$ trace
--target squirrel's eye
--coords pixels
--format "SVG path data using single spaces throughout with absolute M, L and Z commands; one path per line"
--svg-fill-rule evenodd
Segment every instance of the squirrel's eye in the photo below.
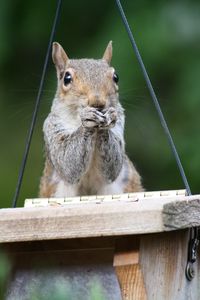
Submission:
M 116 83 L 118 83 L 119 79 L 119 77 L 115 72 L 113 75 L 113 81 Z
M 64 78 L 64 84 L 67 85 L 72 82 L 72 75 L 68 72 L 66 72 Z

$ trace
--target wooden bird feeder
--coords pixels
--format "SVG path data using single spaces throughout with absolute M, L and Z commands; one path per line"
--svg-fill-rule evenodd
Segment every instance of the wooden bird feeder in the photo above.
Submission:
M 192 281 L 188 281 L 185 276 L 185 270 L 187 259 L 188 228 L 200 225 L 200 195 L 186 196 L 184 190 L 172 191 L 137 193 L 117 195 L 40 199 L 26 199 L 24 208 L 0 209 L 0 239 L 1 247 L 9 256 L 12 262 L 13 269 L 11 278 L 8 285 L 7 299 L 28 299 L 27 294 L 33 285 L 44 296 L 47 288 L 56 282 L 65 281 L 75 287 L 73 299 L 89 299 L 86 290 L 91 281 L 96 278 L 100 285 L 103 299 L 124 299 L 175 300 L 198 299 L 199 291 L 199 265 L 195 264 L 195 277 Z
M 101 295 L 98 299 L 105 300 L 185 300 L 192 299 L 196 300 L 200 298 L 200 269 L 197 258 L 198 234 L 197 228 L 200 224 L 200 195 L 187 196 L 184 190 L 171 191 L 136 193 L 118 195 L 74 197 L 70 198 L 26 199 L 24 208 L 16 208 L 0 209 L 0 248 L 7 253 L 12 263 L 12 275 L 8 283 L 6 300 L 31 300 L 30 293 L 37 291 L 41 295 L 38 299 L 52 299 L 45 298 L 49 291 L 58 283 L 70 287 L 71 296 L 65 299 L 80 300 L 86 300 L 91 299 L 90 290 L 95 278 L 100 287 Z M 116 0 L 117 5 L 135 53 L 154 104 L 174 155 L 188 193 L 190 189 L 174 144 L 151 83 L 121 5 L 120 0 Z M 48 47 L 39 89 L 18 180 L 13 206 L 16 206 L 37 114 L 41 96 L 50 51 L 61 6 L 61 0 L 58 1 L 56 12 Z M 187 270 L 187 279 L 185 273 L 187 262 L 193 267 Z M 191 232 L 196 232 L 193 238 Z

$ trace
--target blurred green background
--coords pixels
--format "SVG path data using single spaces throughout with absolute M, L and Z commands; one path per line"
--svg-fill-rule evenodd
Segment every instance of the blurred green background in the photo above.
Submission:
M 199 132 L 200 92 L 200 2 L 196 0 L 170 0 L 166 1 L 158 0 L 137 0 L 133 1 L 123 0 L 123 5 L 157 95 L 183 163 L 193 193 L 199 193 L 199 179 L 200 161 L 199 156 L 200 136 Z M 120 87 L 121 101 L 126 111 L 126 129 L 125 134 L 128 154 L 135 163 L 142 176 L 144 185 L 147 190 L 179 189 L 183 187 L 178 171 L 159 121 L 131 46 L 115 5 L 115 1 L 100 0 L 100 1 L 84 0 L 69 1 L 63 0 L 62 14 L 58 26 L 55 40 L 61 43 L 70 57 L 76 58 L 89 57 L 100 58 L 109 40 L 113 40 L 114 53 L 113 63 L 120 77 Z M 55 10 L 56 1 L 20 0 L 0 0 L 0 117 L 1 139 L 0 169 L 1 197 L 0 207 L 10 207 L 15 189 L 22 155 L 34 105 Z M 56 77 L 53 64 L 50 62 L 46 78 L 43 96 L 31 147 L 18 205 L 22 205 L 25 198 L 36 197 L 38 192 L 38 186 L 44 163 L 43 150 L 42 124 L 49 111 L 56 87 Z

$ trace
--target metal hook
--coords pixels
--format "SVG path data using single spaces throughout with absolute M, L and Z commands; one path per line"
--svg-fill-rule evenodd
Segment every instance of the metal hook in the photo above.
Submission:
M 186 276 L 186 277 L 190 282 L 195 276 L 194 263 L 196 262 L 197 258 L 197 253 L 199 242 L 199 229 L 196 227 L 192 227 L 190 230 L 190 237 L 188 245 L 188 258 L 185 272 Z

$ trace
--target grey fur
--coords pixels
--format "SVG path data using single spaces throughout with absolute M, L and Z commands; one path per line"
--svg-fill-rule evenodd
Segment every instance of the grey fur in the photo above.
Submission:
M 94 149 L 94 142 L 95 130 L 90 128 L 85 128 L 81 126 L 75 131 L 70 134 L 62 127 L 62 124 L 59 125 L 60 121 L 58 117 L 57 117 L 52 114 L 50 114 L 46 121 L 44 125 L 45 139 L 46 144 L 47 154 L 53 166 L 62 179 L 70 184 L 74 184 L 80 181 L 80 179 L 87 170 L 90 163 L 92 152 L 91 150 Z
M 104 194 L 121 193 L 128 188 L 131 192 L 133 188 L 138 191 L 142 189 L 139 175 L 128 159 L 125 153 L 124 138 L 124 111 L 119 102 L 118 95 L 118 86 L 113 80 L 114 69 L 109 64 L 112 53 L 112 46 L 110 43 L 104 55 L 105 59 L 96 60 L 90 59 L 70 60 L 62 48 L 58 43 L 54 43 L 53 60 L 56 66 L 58 81 L 58 86 L 55 98 L 49 115 L 45 121 L 43 129 L 46 149 L 47 161 L 41 182 L 40 195 L 44 197 L 54 196 L 58 197 L 73 196 L 87 194 Z M 71 73 L 72 80 L 69 84 L 65 85 L 63 79 L 65 72 Z M 130 173 L 129 181 L 123 179 Z M 131 168 L 131 173 L 127 170 Z
M 124 155 L 122 147 L 122 144 L 118 137 L 111 131 L 109 130 L 100 130 L 98 133 L 96 147 L 100 158 L 99 165 L 99 169 L 102 174 L 104 177 L 106 182 L 110 183 L 114 181 L 116 179 L 120 172 L 122 168 Z
M 114 108 L 110 108 L 103 114 L 93 107 L 87 107 L 82 110 L 80 115 L 82 126 L 81 126 L 70 134 L 66 130 L 60 121 L 59 117 L 52 113 L 50 113 L 44 124 L 44 135 L 47 155 L 54 168 L 63 180 L 71 184 L 75 184 L 79 182 L 82 177 L 89 169 L 92 158 L 96 155 L 97 167 L 102 173 L 106 183 L 110 183 L 116 179 L 122 167 L 123 161 L 123 152 L 122 141 L 110 130 L 115 124 L 117 113 Z

